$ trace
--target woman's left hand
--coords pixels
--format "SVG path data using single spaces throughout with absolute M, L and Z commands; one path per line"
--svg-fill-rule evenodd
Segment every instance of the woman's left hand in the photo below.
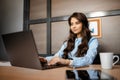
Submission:
M 48 65 L 54 65 L 58 63 L 62 64 L 69 65 L 70 61 L 71 60 L 65 59 L 63 59 L 59 57 L 53 57 L 48 63 Z
M 60 63 L 60 58 L 58 57 L 53 57 L 48 63 L 48 65 L 55 65 L 56 63 Z

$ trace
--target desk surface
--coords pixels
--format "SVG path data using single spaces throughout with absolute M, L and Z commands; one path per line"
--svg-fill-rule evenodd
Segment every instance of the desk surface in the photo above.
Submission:
M 44 70 L 39 70 L 24 68 L 9 66 L 0 66 L 0 80 L 65 80 L 65 71 L 68 70 L 72 70 L 72 68 L 65 67 L 52 69 Z M 120 75 L 119 77 L 120 71 L 120 65 L 116 65 L 112 68 L 114 69 L 108 70 L 101 69 L 101 66 L 99 65 L 89 65 L 91 66 L 78 68 L 76 69 L 82 70 L 91 69 L 102 70 L 104 72 L 108 73 L 108 74 L 113 76 L 114 77 L 118 80 L 120 80 Z

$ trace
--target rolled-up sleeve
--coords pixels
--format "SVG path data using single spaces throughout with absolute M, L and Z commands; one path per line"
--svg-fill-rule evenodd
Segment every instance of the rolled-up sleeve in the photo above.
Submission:
M 85 56 L 83 57 L 73 57 L 73 62 L 72 60 L 71 66 L 77 67 L 86 66 L 92 64 L 97 54 L 98 42 L 99 41 L 95 38 L 91 38 L 88 44 L 89 46 L 89 48 Z

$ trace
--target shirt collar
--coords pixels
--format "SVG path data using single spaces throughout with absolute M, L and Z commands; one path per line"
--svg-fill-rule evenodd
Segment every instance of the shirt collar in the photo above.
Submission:
M 82 37 L 76 38 L 77 42 L 78 40 L 81 41 L 82 39 Z

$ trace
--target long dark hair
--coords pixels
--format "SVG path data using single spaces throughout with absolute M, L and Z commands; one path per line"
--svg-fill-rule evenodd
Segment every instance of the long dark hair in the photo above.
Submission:
M 91 32 L 88 27 L 89 27 L 89 24 L 87 18 L 83 13 L 78 13 L 76 12 L 74 13 L 69 17 L 68 22 L 69 26 L 71 26 L 71 18 L 73 18 L 73 17 L 77 19 L 78 21 L 82 23 L 82 32 L 81 30 L 82 41 L 80 45 L 78 47 L 78 51 L 77 49 L 76 55 L 77 57 L 84 56 L 86 53 L 88 49 L 88 43 L 91 37 Z M 67 46 L 64 50 L 63 53 L 64 51 L 63 58 L 67 59 L 68 57 L 68 53 L 72 51 L 74 48 L 75 44 L 75 40 L 77 37 L 77 35 L 72 32 L 70 28 L 69 35 L 67 42 Z

